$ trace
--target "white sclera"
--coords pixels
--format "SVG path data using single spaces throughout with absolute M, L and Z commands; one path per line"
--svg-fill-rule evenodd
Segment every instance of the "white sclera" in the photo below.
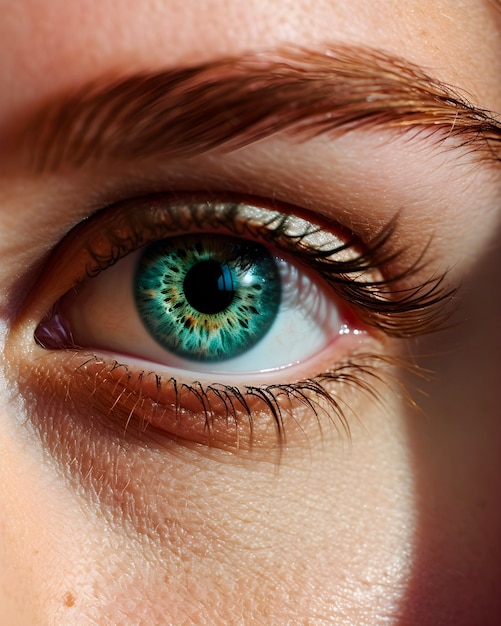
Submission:
M 95 277 L 84 282 L 76 296 L 69 295 L 67 300 L 62 301 L 63 316 L 68 320 L 75 344 L 85 347 L 110 351 L 157 363 L 167 367 L 183 370 L 195 377 L 197 373 L 234 374 L 251 373 L 284 368 L 305 361 L 321 351 L 340 333 L 345 325 L 331 289 L 318 277 L 313 278 L 308 270 L 281 258 L 276 258 L 282 281 L 282 298 L 276 319 L 262 339 L 248 351 L 234 358 L 213 363 L 179 358 L 159 345 L 145 327 L 137 311 L 133 291 L 134 273 L 140 251 L 136 251 Z

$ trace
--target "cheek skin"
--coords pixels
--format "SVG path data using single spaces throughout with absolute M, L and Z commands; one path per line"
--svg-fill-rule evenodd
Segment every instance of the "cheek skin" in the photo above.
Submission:
M 198 615 L 197 622 L 206 624 L 216 613 L 220 623 L 228 623 L 242 612 L 248 624 L 259 620 L 259 616 L 270 615 L 271 623 L 285 623 L 300 616 L 342 615 L 348 610 L 358 624 L 369 605 L 373 614 L 398 610 L 399 591 L 405 584 L 409 555 L 406 549 L 413 529 L 411 495 L 400 434 L 386 417 L 379 415 L 370 401 L 359 406 L 365 425 L 353 421 L 350 443 L 327 424 L 322 431 L 323 447 L 312 441 L 312 449 L 284 448 L 279 465 L 252 453 L 236 455 L 215 449 L 145 444 L 119 438 L 117 434 L 94 423 L 73 421 L 49 407 L 40 415 L 39 434 L 57 467 L 64 468 L 65 476 L 54 484 L 50 471 L 40 476 L 37 464 L 24 462 L 26 476 L 33 481 L 33 506 L 43 509 L 49 496 L 50 505 L 41 519 L 43 528 L 52 528 L 56 536 L 37 545 L 41 561 L 47 561 L 41 578 L 35 579 L 36 601 L 68 621 L 73 614 L 118 623 L 123 611 L 131 619 L 184 621 L 189 615 Z M 59 534 L 54 521 L 60 519 L 68 531 Z M 357 502 L 363 502 L 370 515 L 361 516 Z M 75 599 L 74 607 L 65 606 L 69 592 Z M 74 563 L 88 563 L 75 571 Z
M 30 600 L 63 623 L 73 618 L 121 623 L 126 618 L 162 623 L 166 617 L 173 623 L 181 623 L 193 615 L 195 622 L 231 623 L 240 613 L 248 624 L 269 616 L 272 623 L 286 623 L 297 618 L 351 615 L 358 624 L 370 605 L 372 617 L 397 611 L 410 565 L 410 540 L 413 530 L 412 494 L 402 436 L 388 415 L 400 412 L 398 400 L 382 414 L 374 400 L 339 392 L 350 408 L 350 439 L 327 418 L 305 429 L 310 419 L 297 408 L 281 452 L 259 448 L 236 453 L 185 442 L 129 436 L 92 414 L 74 411 L 69 396 L 62 403 L 34 389 L 21 395 L 30 399 L 30 421 L 50 461 L 46 472 L 40 476 L 38 459 L 16 460 L 30 483 L 33 507 L 46 508 L 41 527 L 52 530 L 36 549 L 45 568 L 35 568 Z M 26 370 L 38 375 L 32 364 L 41 358 L 27 358 Z M 363 502 L 368 515 L 360 515 L 359 502 Z M 70 530 L 60 534 L 56 520 Z M 18 371 L 11 379 L 24 380 Z M 25 532 L 34 532 L 31 520 Z M 23 421 L 29 417 L 20 409 Z M 379 392 L 389 392 L 384 384 Z M 83 565 L 75 571 L 75 562 Z
M 501 579 L 501 503 L 498 494 L 501 488 L 501 426 L 500 413 L 501 335 L 499 325 L 501 298 L 499 270 L 501 266 L 501 250 L 498 243 L 494 243 L 476 251 L 476 261 L 463 281 L 462 306 L 448 331 L 420 340 L 419 349 L 427 357 L 421 361 L 423 366 L 438 373 L 426 384 L 426 396 L 419 401 L 427 419 L 417 419 L 411 414 L 408 424 L 408 446 L 414 476 L 416 500 L 416 534 L 414 566 L 406 594 L 408 605 L 414 607 L 415 623 L 426 623 L 426 614 L 436 615 L 437 622 L 445 624 L 498 624 L 501 613 L 501 602 L 498 591 Z M 501 214 L 491 233 L 491 241 L 499 243 L 501 234 Z

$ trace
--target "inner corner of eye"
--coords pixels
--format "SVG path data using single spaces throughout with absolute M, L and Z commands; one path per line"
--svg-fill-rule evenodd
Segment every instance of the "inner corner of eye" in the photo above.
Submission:
M 273 249 L 267 244 L 227 234 L 198 233 L 178 235 L 155 241 L 135 251 L 67 293 L 54 305 L 35 330 L 36 342 L 46 349 L 84 349 L 116 355 L 122 361 L 127 357 L 182 371 L 193 376 L 205 373 L 251 373 L 282 369 L 308 361 L 347 335 L 359 332 L 345 311 L 344 305 L 320 275 L 303 260 L 299 250 L 296 255 Z

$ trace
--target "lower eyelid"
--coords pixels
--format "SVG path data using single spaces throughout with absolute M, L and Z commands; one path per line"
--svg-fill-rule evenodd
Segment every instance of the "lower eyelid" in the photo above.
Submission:
M 326 422 L 336 430 L 349 431 L 349 418 L 344 411 L 357 414 L 357 406 L 365 395 L 361 390 L 375 387 L 370 364 L 379 359 L 373 354 L 361 354 L 359 358 L 342 359 L 334 371 L 322 380 L 322 376 L 287 384 L 267 378 L 266 384 L 248 387 L 244 383 L 244 377 L 212 384 L 207 381 L 197 382 L 145 370 L 135 364 L 120 364 L 111 357 L 67 351 L 49 351 L 34 345 L 33 354 L 22 361 L 14 377 L 19 381 L 21 394 L 44 411 L 63 412 L 69 420 L 80 419 L 90 427 L 96 419 L 106 428 L 115 429 L 120 437 L 147 439 L 159 437 L 189 444 L 197 444 L 234 451 L 255 448 L 272 450 L 286 437 L 288 443 L 295 440 L 304 446 L 313 438 L 322 435 L 322 423 Z M 375 339 L 371 346 L 381 354 L 382 347 Z M 347 347 L 347 354 L 352 354 L 353 346 Z

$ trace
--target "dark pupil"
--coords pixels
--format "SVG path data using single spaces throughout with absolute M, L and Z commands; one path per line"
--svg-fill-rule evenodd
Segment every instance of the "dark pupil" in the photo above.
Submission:
M 217 261 L 209 260 L 195 264 L 186 274 L 183 285 L 184 293 L 189 304 L 196 310 L 205 314 L 214 314 L 225 310 L 231 303 L 235 293 L 231 271 L 227 264 L 221 264 Z

